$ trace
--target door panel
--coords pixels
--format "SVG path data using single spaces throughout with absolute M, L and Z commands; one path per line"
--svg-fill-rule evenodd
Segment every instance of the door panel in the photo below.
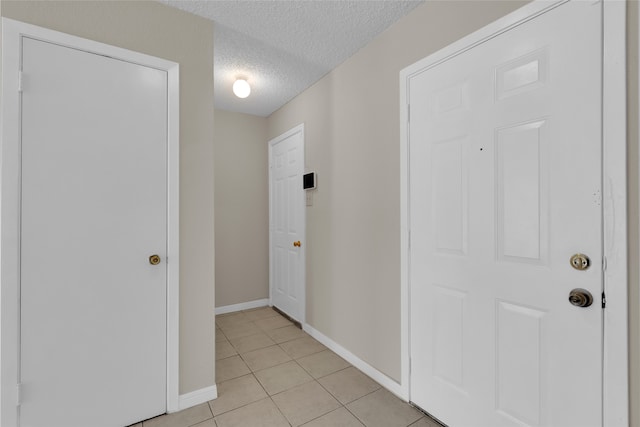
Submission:
M 411 400 L 450 426 L 601 426 L 602 410 L 602 311 L 599 300 L 602 291 L 601 124 L 601 2 L 568 2 L 419 73 L 414 73 L 409 81 L 410 120 L 409 147 L 411 342 Z M 594 296 L 594 305 L 584 308 L 572 306 L 567 298 L 573 288 L 585 288 Z M 568 261 L 574 253 L 586 253 L 593 262 L 587 271 L 574 270 Z
M 546 171 L 548 167 L 544 150 L 548 144 L 545 137 L 546 131 L 545 120 L 501 129 L 497 131 L 495 147 L 497 159 L 495 167 L 497 207 L 498 258 L 504 261 L 515 262 L 540 262 L 547 257 L 548 224 L 541 212 L 548 212 L 549 191 L 546 187 Z M 529 197 L 521 197 L 522 193 L 526 193 Z
M 271 230 L 271 279 L 272 291 L 271 298 L 273 305 L 294 319 L 301 322 L 304 309 L 304 256 L 304 252 L 301 246 L 294 246 L 294 242 L 300 241 L 303 245 L 304 227 L 304 191 L 302 187 L 302 177 L 304 170 L 303 132 L 298 131 L 270 142 L 270 158 L 271 212 L 270 216 Z
M 21 301 L 21 381 L 23 385 L 23 402 L 20 409 L 21 426 L 124 426 L 166 412 L 166 341 L 167 151 L 167 76 L 165 72 L 45 42 L 23 38 L 22 148 Z M 148 262 L 150 254 L 159 254 L 163 262 L 155 267 Z

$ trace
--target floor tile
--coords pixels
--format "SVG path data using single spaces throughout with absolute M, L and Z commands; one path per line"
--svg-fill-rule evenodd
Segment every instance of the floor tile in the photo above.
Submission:
M 272 346 L 256 350 L 242 354 L 242 358 L 250 369 L 254 372 L 260 370 L 281 364 L 292 359 L 277 345 Z
M 264 319 L 256 321 L 255 324 L 260 328 L 264 330 L 270 330 L 280 328 L 287 326 L 291 326 L 294 324 L 282 316 L 278 316 L 276 317 L 271 317 Z
M 169 414 L 154 418 L 143 422 L 143 427 L 190 427 L 196 424 L 212 418 L 214 417 L 207 402 L 172 414 Z
M 256 372 L 255 375 L 258 380 L 269 394 L 272 395 L 279 393 L 293 387 L 313 380 L 294 360 L 283 364 Z
M 257 334 L 239 338 L 235 338 L 231 340 L 231 343 L 239 353 L 244 353 L 255 350 L 275 345 L 275 343 L 270 337 L 265 334 L 261 332 Z
M 274 402 L 293 426 L 299 426 L 311 420 L 334 410 L 341 406 L 339 402 L 335 399 L 323 388 L 315 380 L 295 387 L 271 397 Z
M 327 350 L 298 359 L 297 362 L 311 375 L 315 378 L 320 378 L 350 366 L 348 362 L 338 356 L 330 350 Z
M 328 349 L 323 345 L 313 338 L 309 336 L 306 336 L 301 338 L 285 342 L 280 344 L 280 347 L 290 356 L 295 359 L 299 358 L 322 351 Z
M 210 414 L 204 420 L 187 420 L 188 424 L 176 417 L 194 408 L 174 414 L 157 418 L 135 427 L 277 427 L 281 426 L 334 427 L 442 427 L 419 411 L 402 401 L 269 307 L 263 307 L 216 317 L 216 378 L 218 385 L 218 399 L 208 402 Z
M 362 422 L 368 427 L 405 427 L 418 420 L 423 416 L 419 411 L 399 399 L 384 389 L 380 389 L 353 402 L 347 405 L 347 409 L 351 412 Z
M 345 408 L 343 407 L 338 409 L 304 424 L 304 427 L 363 427 L 363 424 Z
M 410 427 L 442 427 L 438 423 L 431 419 L 427 417 L 422 418 L 416 422 L 410 425 Z
M 217 427 L 290 427 L 288 422 L 270 398 L 267 398 L 226 413 L 216 417 Z
M 306 333 L 295 326 L 292 325 L 281 328 L 270 330 L 265 331 L 267 335 L 268 335 L 278 344 L 303 337 L 308 336 Z
M 282 316 L 270 307 L 263 307 L 244 311 L 245 316 L 251 320 L 256 321 L 272 317 Z
M 239 338 L 256 334 L 262 332 L 252 321 L 248 323 L 236 324 L 221 327 L 222 330 L 226 337 L 230 340 L 235 338 Z
M 217 344 L 215 345 L 216 355 L 216 360 L 227 358 L 237 354 L 236 349 L 232 346 L 230 342 L 226 340 L 215 343 Z
M 249 323 L 251 322 L 251 319 L 246 316 L 243 312 L 235 312 L 222 315 L 217 315 L 215 319 L 217 326 L 223 329 L 226 327 L 232 326 Z
M 238 377 L 245 375 L 250 373 L 251 371 L 240 357 L 236 355 L 225 359 L 221 359 L 216 361 L 216 382 L 221 382 Z
M 216 327 L 215 339 L 216 337 L 216 342 L 228 341 L 221 329 L 217 328 Z
M 380 385 L 354 367 L 349 367 L 319 379 L 320 384 L 332 394 L 339 401 L 343 404 L 349 403 L 379 389 Z
M 253 375 L 251 374 L 223 382 L 219 382 L 217 386 L 218 392 L 218 398 L 209 402 L 212 412 L 216 416 L 229 411 L 268 397 L 263 388 Z

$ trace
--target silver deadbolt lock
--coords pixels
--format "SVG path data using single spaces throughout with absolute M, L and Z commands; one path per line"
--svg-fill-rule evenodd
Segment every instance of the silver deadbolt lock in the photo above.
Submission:
M 573 255 L 570 260 L 570 263 L 573 268 L 580 271 L 588 269 L 590 265 L 590 260 L 588 256 L 583 254 L 578 253 Z
M 584 289 L 580 288 L 576 288 L 571 291 L 569 297 L 569 302 L 573 305 L 579 307 L 588 307 L 593 304 L 593 299 L 592 294 L 588 291 Z

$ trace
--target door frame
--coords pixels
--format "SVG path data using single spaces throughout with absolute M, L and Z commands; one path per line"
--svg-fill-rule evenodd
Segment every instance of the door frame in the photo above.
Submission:
M 298 133 L 301 133 L 301 146 L 303 162 L 302 169 L 303 175 L 305 170 L 305 138 L 304 123 L 298 125 L 286 132 L 268 141 L 268 151 L 269 173 L 268 179 L 269 185 L 269 305 L 273 307 L 273 298 L 275 282 L 273 275 L 273 260 L 272 245 L 273 241 L 272 210 L 272 204 L 273 198 L 271 181 L 273 177 L 271 170 L 273 151 L 274 145 Z M 305 198 L 302 196 L 299 208 L 301 213 L 300 217 L 301 221 L 301 240 L 303 243 L 299 249 L 301 262 L 300 271 L 300 289 L 299 287 L 301 305 L 300 310 L 300 319 L 295 319 L 303 325 L 306 325 L 306 209 Z M 300 185 L 302 189 L 302 181 Z
M 0 425 L 17 425 L 19 400 L 20 328 L 19 320 L 20 264 L 20 203 L 21 187 L 20 176 L 21 118 L 20 73 L 22 38 L 27 37 L 153 68 L 167 72 L 167 126 L 168 147 L 167 152 L 167 197 L 167 361 L 166 408 L 168 412 L 177 411 L 179 402 L 179 199 L 179 65 L 173 62 L 2 17 L 2 50 L 1 105 L 0 192 L 0 358 Z
M 603 367 L 603 426 L 628 425 L 629 420 L 628 317 L 627 211 L 626 96 L 626 1 L 604 0 L 603 11 L 603 113 L 603 240 L 604 260 L 603 277 L 606 296 L 606 308 L 604 312 Z M 536 0 L 404 69 L 400 73 L 400 143 L 401 278 L 401 390 L 404 398 L 410 402 L 410 301 L 409 258 L 410 253 L 409 204 L 409 82 L 411 77 L 429 68 L 433 67 L 490 39 L 567 2 L 569 0 Z

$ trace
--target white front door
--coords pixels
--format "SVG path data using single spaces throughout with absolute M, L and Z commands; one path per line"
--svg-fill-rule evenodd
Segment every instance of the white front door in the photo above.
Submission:
M 22 395 L 19 418 L 21 427 L 123 426 L 166 412 L 166 352 L 167 150 L 167 72 L 25 37 L 22 46 L 23 89 L 22 106 L 20 321 L 20 376 Z M 160 256 L 160 264 L 150 265 L 150 255 Z
M 409 127 L 410 267 L 410 399 L 451 427 L 543 426 L 580 427 L 602 425 L 602 263 L 601 150 L 602 2 L 568 2 L 409 77 L 410 123 Z M 572 290 L 580 287 L 593 296 L 593 304 L 587 307 L 573 306 L 568 299 Z M 586 271 L 573 268 L 569 259 L 580 252 L 592 260 Z
M 279 309 L 295 320 L 303 322 L 305 305 L 305 255 L 305 201 L 302 178 L 304 171 L 304 129 L 301 125 L 269 142 L 270 204 L 270 293 L 272 305 Z

